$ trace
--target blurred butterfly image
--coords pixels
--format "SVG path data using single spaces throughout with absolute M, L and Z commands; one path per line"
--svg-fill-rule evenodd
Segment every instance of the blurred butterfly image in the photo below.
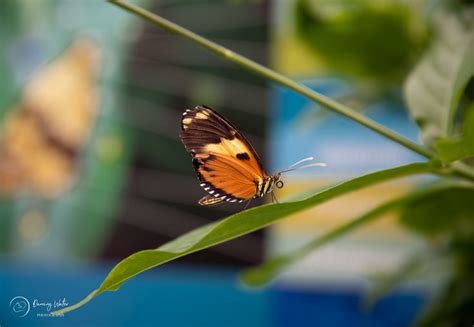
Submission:
M 96 83 L 100 66 L 100 49 L 95 42 L 86 38 L 78 38 L 62 53 L 36 71 L 24 87 L 18 99 L 0 125 L 0 195 L 9 197 L 26 190 L 45 198 L 56 198 L 65 192 L 73 183 L 78 172 L 78 160 L 82 150 L 90 135 L 98 113 L 98 91 Z
M 269 194 L 276 200 L 273 193 L 273 187 L 282 188 L 281 173 L 316 166 L 326 166 L 322 163 L 314 163 L 294 168 L 301 163 L 314 159 L 309 157 L 299 161 L 284 170 L 271 175 L 266 173 L 256 152 L 252 146 L 228 120 L 207 106 L 202 105 L 185 111 L 182 116 L 180 137 L 186 149 L 192 156 L 192 160 L 195 171 L 200 181 L 200 186 L 209 193 L 198 201 L 200 205 L 213 205 L 225 202 L 243 202 Z

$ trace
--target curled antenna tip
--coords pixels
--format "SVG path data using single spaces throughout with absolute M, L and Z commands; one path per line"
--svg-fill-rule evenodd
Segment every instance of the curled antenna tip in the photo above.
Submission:
M 321 167 L 325 167 L 327 166 L 326 163 L 322 163 L 318 162 L 319 163 L 315 163 L 309 164 L 295 168 L 287 169 L 279 172 L 282 173 L 283 173 L 291 171 L 300 170 L 312 167 L 317 167 L 315 166 Z
M 291 165 L 286 169 L 284 170 L 289 170 L 298 165 L 302 163 L 307 161 L 311 161 L 314 160 L 314 157 L 310 156 L 296 162 Z
M 295 170 L 299 170 L 308 168 L 313 167 L 325 167 L 327 166 L 326 163 L 322 163 L 318 162 L 319 163 L 314 163 L 302 166 L 295 169 Z

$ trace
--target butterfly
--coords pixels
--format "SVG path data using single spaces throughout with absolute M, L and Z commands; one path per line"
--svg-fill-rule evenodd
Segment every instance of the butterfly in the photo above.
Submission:
M 324 166 L 324 163 L 315 163 L 297 168 L 292 168 L 303 162 L 314 159 L 309 157 L 299 161 L 286 169 L 271 175 L 266 173 L 256 152 L 252 146 L 240 132 L 224 117 L 209 107 L 202 105 L 187 110 L 182 114 L 180 137 L 187 151 L 191 153 L 193 166 L 202 187 L 209 193 L 198 201 L 200 205 L 213 205 L 225 202 L 241 202 L 264 196 L 270 192 L 274 199 L 273 187 L 282 188 L 284 184 L 281 178 L 281 174 L 292 170 L 301 169 L 313 166 Z

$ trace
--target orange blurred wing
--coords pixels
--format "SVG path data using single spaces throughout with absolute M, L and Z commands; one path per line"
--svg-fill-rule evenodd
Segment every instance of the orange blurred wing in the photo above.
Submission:
M 205 205 L 216 204 L 223 201 L 234 202 L 241 202 L 255 196 L 259 184 L 261 184 L 266 175 L 255 151 L 248 141 L 244 138 L 230 122 L 207 106 L 198 106 L 191 110 L 186 110 L 182 119 L 181 138 L 188 152 L 192 154 L 194 167 L 202 186 L 210 195 L 202 198 L 199 203 Z M 212 200 L 212 197 L 221 200 Z

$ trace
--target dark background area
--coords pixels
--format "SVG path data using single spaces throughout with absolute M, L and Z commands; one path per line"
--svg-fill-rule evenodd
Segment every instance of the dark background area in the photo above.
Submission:
M 126 95 L 125 116 L 134 143 L 131 163 L 119 215 L 108 242 L 100 255 L 102 259 L 117 260 L 139 250 L 153 248 L 188 231 L 242 209 L 246 204 L 227 204 L 211 207 L 201 207 L 197 202 L 205 193 L 200 186 L 192 168 L 191 159 L 179 140 L 180 120 L 183 111 L 198 104 L 204 104 L 216 108 L 235 124 L 254 146 L 264 161 L 265 155 L 264 137 L 266 124 L 267 90 L 264 81 L 219 58 L 212 56 L 205 50 L 151 24 L 145 24 L 127 59 L 127 82 L 120 86 Z M 167 18 L 261 63 L 267 65 L 269 9 L 265 1 L 234 4 L 221 1 L 156 1 L 149 9 Z M 262 261 L 264 232 L 257 232 L 183 258 L 184 262 L 201 262 L 230 265 L 247 265 Z M 250 206 L 258 205 L 262 200 L 253 200 Z M 202 25 L 202 17 L 206 17 L 206 24 Z

